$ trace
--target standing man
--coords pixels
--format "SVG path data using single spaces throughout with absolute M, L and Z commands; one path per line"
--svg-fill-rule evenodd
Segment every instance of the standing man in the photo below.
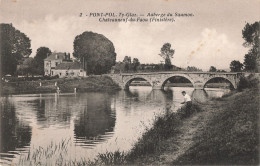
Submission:
M 189 116 L 191 112 L 191 108 L 192 104 L 191 97 L 184 91 L 182 91 L 182 95 L 184 96 L 184 102 L 180 103 L 185 105 L 181 108 L 184 109 L 185 112 L 187 116 Z

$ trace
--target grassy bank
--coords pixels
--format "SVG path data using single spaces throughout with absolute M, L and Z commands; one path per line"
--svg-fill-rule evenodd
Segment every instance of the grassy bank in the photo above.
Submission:
M 135 164 L 145 165 L 149 164 L 154 165 L 223 165 L 259 165 L 259 115 L 260 99 L 259 86 L 250 86 L 250 88 L 235 93 L 233 92 L 229 95 L 224 96 L 223 98 L 215 99 L 206 103 L 197 103 L 192 115 L 188 117 L 184 117 L 177 114 L 170 114 L 169 116 L 159 117 L 155 122 L 153 128 L 147 131 L 134 147 L 128 155 L 128 163 Z
M 260 105 L 259 88 L 252 88 L 225 98 L 220 99 L 212 102 L 210 106 L 204 105 L 203 107 L 209 111 L 213 115 L 201 133 L 194 133 L 195 137 L 192 139 L 193 145 L 186 153 L 182 155 L 175 161 L 171 164 L 230 164 L 243 165 L 247 164 L 254 165 L 259 165 L 259 103 Z
M 77 88 L 77 92 L 96 91 L 111 91 L 120 89 L 119 86 L 115 83 L 113 81 L 110 77 L 104 76 L 89 76 L 91 77 L 83 78 L 67 78 L 48 80 L 26 81 L 8 82 L 3 84 L 1 91 L 2 96 L 3 95 L 12 94 L 33 93 L 51 93 L 56 92 L 57 86 L 60 88 L 60 89 L 62 93 L 67 92 L 74 92 L 74 88 Z M 56 87 L 54 83 L 58 83 Z

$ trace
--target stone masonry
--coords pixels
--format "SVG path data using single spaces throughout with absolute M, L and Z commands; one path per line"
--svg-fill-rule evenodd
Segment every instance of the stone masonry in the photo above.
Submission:
M 234 89 L 236 89 L 238 85 L 240 77 L 244 74 L 240 73 L 230 73 L 210 72 L 159 72 L 153 73 L 132 73 L 112 74 L 108 74 L 115 82 L 119 84 L 119 86 L 123 89 L 128 89 L 129 86 L 132 81 L 137 78 L 141 78 L 146 80 L 147 81 L 151 84 L 153 89 L 163 89 L 165 84 L 169 78 L 177 76 L 184 77 L 188 79 L 193 85 L 194 89 L 204 89 L 205 84 L 210 80 L 214 78 L 223 78 L 230 82 L 232 85 Z

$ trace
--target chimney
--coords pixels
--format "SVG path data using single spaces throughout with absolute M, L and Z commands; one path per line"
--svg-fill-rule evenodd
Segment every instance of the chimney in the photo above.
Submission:
M 57 54 L 55 55 L 55 59 L 58 59 L 59 58 Z
M 70 54 L 69 52 L 67 56 L 68 60 L 70 60 Z

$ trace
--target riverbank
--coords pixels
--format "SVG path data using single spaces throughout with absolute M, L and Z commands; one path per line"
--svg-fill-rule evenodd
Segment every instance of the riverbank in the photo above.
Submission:
M 201 108 L 208 111 L 193 117 L 191 121 L 195 123 L 189 126 L 192 130 L 192 136 L 187 140 L 190 144 L 189 148 L 182 154 L 170 163 L 173 164 L 186 164 L 184 165 L 194 164 L 241 165 L 259 165 L 259 111 L 260 101 L 259 88 L 254 88 L 250 89 L 247 89 L 242 92 L 239 92 L 228 97 L 226 97 L 212 101 L 207 104 L 201 104 Z
M 258 86 L 250 89 L 246 89 L 241 92 L 233 93 L 232 95 L 210 101 L 206 103 L 195 103 L 197 109 L 193 110 L 193 114 L 189 117 L 185 118 L 179 118 L 179 116 L 175 114 L 168 116 L 158 118 L 153 128 L 147 131 L 134 147 L 128 156 L 128 163 L 142 165 L 189 165 L 193 164 L 198 165 L 204 164 L 209 165 L 229 164 L 242 165 L 248 164 L 253 165 L 259 165 L 259 117 L 260 95 Z
M 62 94 L 63 93 L 69 93 L 74 92 L 75 87 L 76 88 L 78 93 L 79 92 L 100 91 L 115 91 L 120 90 L 120 88 L 110 77 L 104 76 L 89 76 L 91 77 L 81 78 L 61 78 L 49 80 L 38 80 L 26 81 L 6 82 L 2 83 L 2 87 L 0 91 L 0 95 L 19 94 L 44 93 L 53 93 L 57 92 L 57 88 L 58 86 Z M 190 87 L 194 86 L 190 83 L 169 83 L 171 84 L 166 84 L 165 87 Z M 210 88 L 229 88 L 229 86 L 225 83 L 210 83 L 205 87 Z M 134 83 L 130 86 L 150 86 L 150 84 L 148 83 Z
M 119 90 L 120 88 L 110 77 L 104 76 L 89 76 L 91 77 L 81 78 L 64 78 L 48 80 L 26 81 L 11 82 L 3 83 L 2 86 L 1 93 L 2 95 L 15 94 L 19 94 L 40 93 L 55 93 L 57 89 L 58 86 L 61 92 L 61 93 L 68 92 L 74 92 L 75 87 L 77 90 L 77 92 L 98 91 L 112 91 Z

